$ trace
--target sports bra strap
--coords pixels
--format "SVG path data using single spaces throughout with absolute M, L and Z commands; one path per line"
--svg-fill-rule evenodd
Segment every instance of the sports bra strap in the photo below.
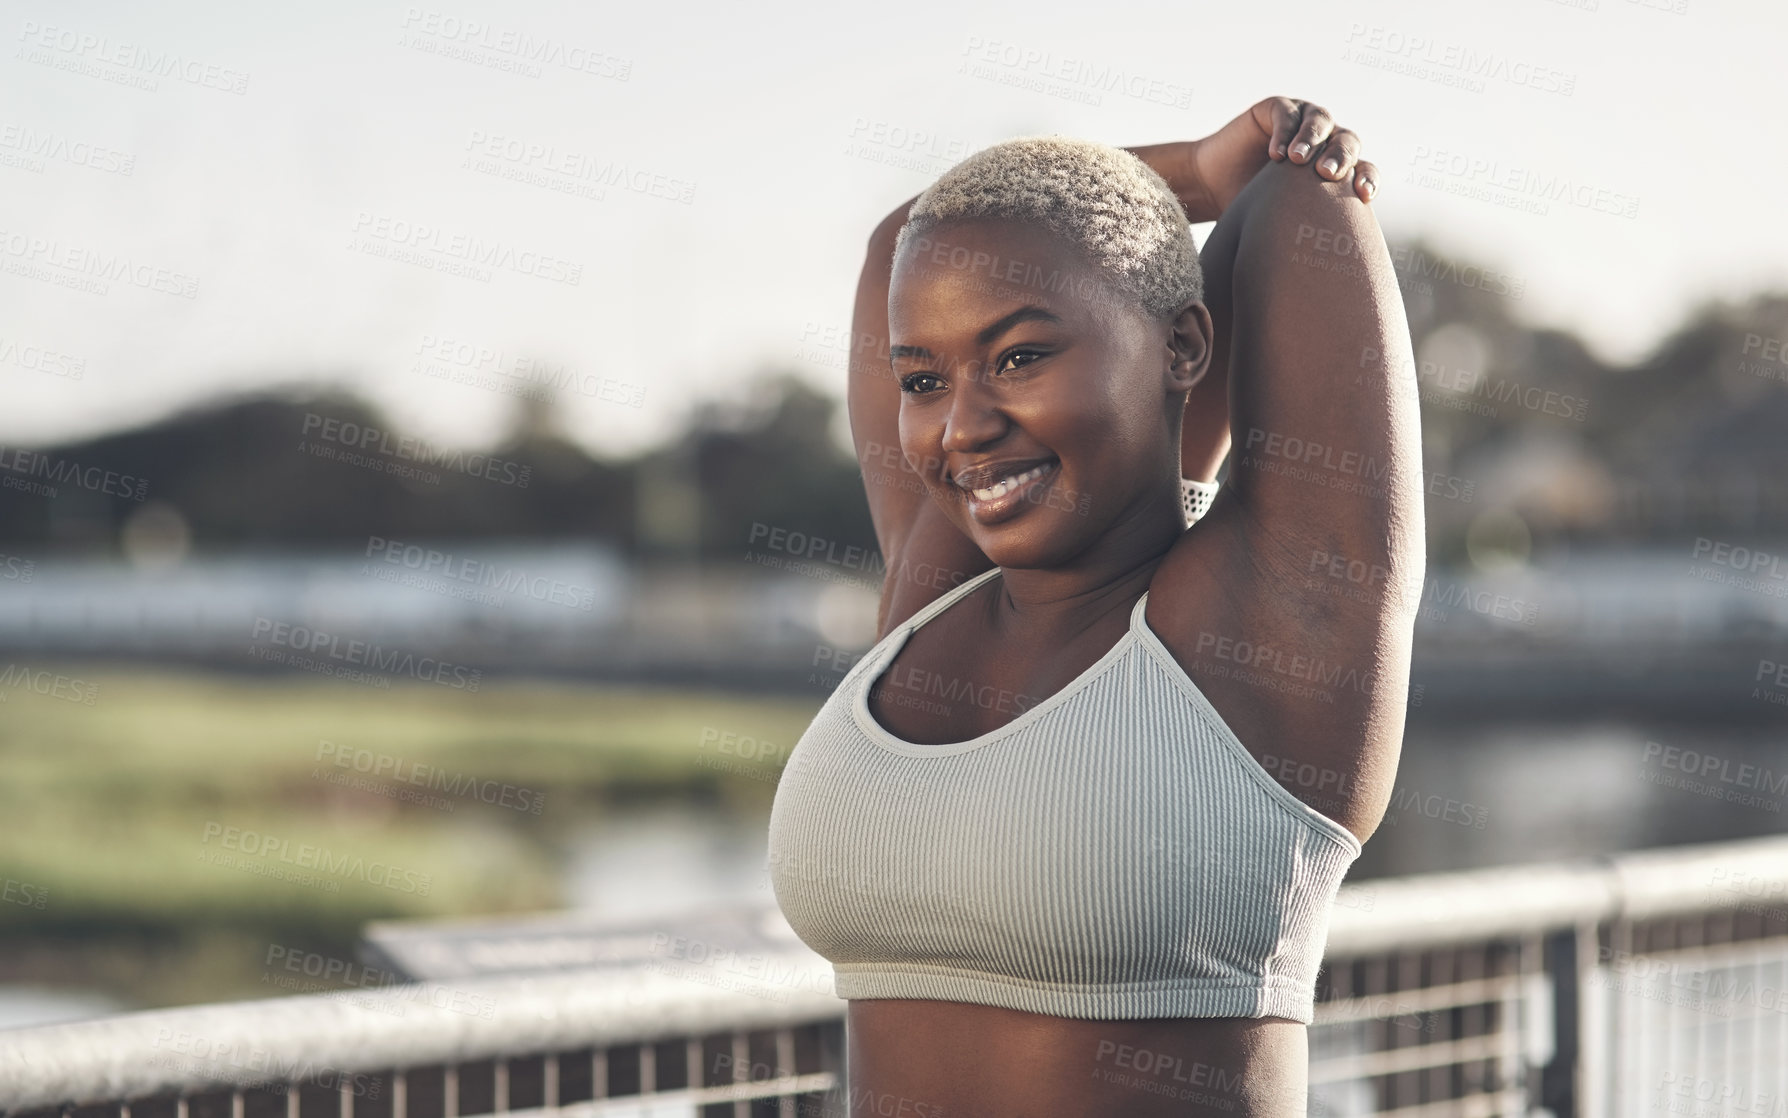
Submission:
M 1000 573 L 1000 569 L 997 565 L 967 580 L 924 606 L 905 622 L 902 626 L 916 629 L 994 576 Z

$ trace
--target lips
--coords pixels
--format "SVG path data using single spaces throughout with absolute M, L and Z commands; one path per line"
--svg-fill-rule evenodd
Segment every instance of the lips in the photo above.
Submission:
M 952 479 L 955 485 L 966 491 L 985 490 L 997 485 L 1001 482 L 1041 466 L 1045 466 L 1057 461 L 1053 456 L 983 464 L 972 467 L 957 474 Z
M 992 468 L 980 468 L 980 476 L 991 474 L 1004 477 L 982 487 L 968 489 L 965 500 L 968 515 L 982 527 L 990 528 L 1024 514 L 1026 510 L 1037 507 L 1047 492 L 1053 490 L 1060 467 L 1059 460 L 1048 459 L 1012 473 L 1013 469 L 1022 463 L 1000 464 Z M 967 479 L 974 480 L 975 474 L 964 474 Z

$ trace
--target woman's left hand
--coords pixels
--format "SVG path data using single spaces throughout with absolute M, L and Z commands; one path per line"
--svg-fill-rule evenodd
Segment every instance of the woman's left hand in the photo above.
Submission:
M 1314 103 L 1283 97 L 1270 97 L 1260 101 L 1212 135 L 1190 142 L 1178 175 L 1167 179 L 1187 208 L 1190 222 L 1215 221 L 1266 162 L 1287 160 L 1300 165 L 1314 163 L 1314 172 L 1329 181 L 1352 181 L 1354 192 L 1362 201 L 1371 202 L 1378 186 L 1377 166 L 1359 158 L 1362 143 L 1356 133 L 1336 125 L 1329 111 Z

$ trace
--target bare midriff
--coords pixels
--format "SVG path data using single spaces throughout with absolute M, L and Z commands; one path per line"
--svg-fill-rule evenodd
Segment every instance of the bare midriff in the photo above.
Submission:
M 911 999 L 857 999 L 848 1003 L 849 1115 L 918 1118 L 1181 1118 L 1210 1115 L 1231 1118 L 1289 1118 L 1306 1114 L 1307 1027 L 1286 1018 L 1164 1018 L 1137 1020 L 1071 1019 L 977 1004 Z

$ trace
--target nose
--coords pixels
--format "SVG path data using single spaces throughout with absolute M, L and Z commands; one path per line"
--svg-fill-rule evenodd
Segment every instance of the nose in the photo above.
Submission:
M 953 395 L 946 415 L 946 424 L 941 446 L 945 452 L 971 452 L 999 438 L 1008 426 L 1008 421 L 995 404 L 990 394 L 983 389 L 972 369 L 968 375 L 959 375 L 952 388 Z

